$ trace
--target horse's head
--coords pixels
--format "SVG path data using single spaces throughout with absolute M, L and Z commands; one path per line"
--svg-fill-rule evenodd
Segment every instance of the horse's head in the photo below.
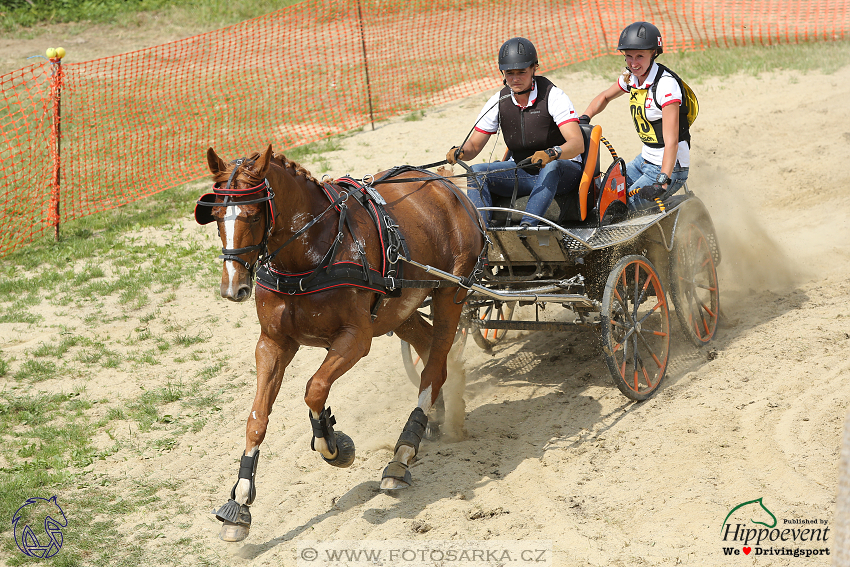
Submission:
M 207 154 L 207 159 L 214 183 L 213 192 L 202 196 L 195 209 L 195 218 L 200 225 L 216 221 L 223 246 L 221 257 L 224 261 L 220 291 L 222 297 L 238 302 L 247 300 L 251 297 L 254 271 L 258 263 L 267 252 L 267 243 L 274 226 L 274 196 L 266 179 L 272 152 L 270 145 L 262 155 L 255 153 L 249 157 L 236 160 L 227 164 L 209 147 Z

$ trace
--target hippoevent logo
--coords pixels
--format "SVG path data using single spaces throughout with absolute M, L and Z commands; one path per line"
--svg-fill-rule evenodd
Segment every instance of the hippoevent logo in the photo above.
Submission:
M 57 495 L 49 499 L 34 497 L 27 500 L 13 515 L 12 522 L 15 540 L 17 546 L 21 552 L 28 556 L 43 559 L 52 557 L 58 553 L 62 546 L 63 540 L 62 528 L 67 527 L 68 523 L 64 513 L 57 502 Z M 31 525 L 39 526 L 43 525 L 44 533 L 36 534 Z M 50 507 L 45 511 L 44 503 Z M 56 518 L 61 517 L 61 522 Z
M 830 554 L 828 542 L 830 529 L 826 520 L 815 518 L 785 518 L 780 522 L 761 497 L 735 505 L 725 517 L 721 527 L 724 555 L 782 556 L 805 557 Z

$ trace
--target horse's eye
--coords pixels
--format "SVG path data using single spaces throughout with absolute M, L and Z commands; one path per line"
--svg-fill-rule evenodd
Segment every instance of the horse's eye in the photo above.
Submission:
M 250 217 L 249 221 L 251 224 L 255 224 L 261 221 L 261 216 L 257 215 L 255 216 Z

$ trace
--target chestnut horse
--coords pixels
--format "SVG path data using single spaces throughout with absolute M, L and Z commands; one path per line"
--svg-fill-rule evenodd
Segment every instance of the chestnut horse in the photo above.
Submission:
M 432 408 L 447 377 L 447 356 L 452 346 L 467 290 L 438 285 L 425 271 L 407 263 L 403 273 L 409 285 L 418 283 L 423 287 L 404 287 L 399 294 L 386 294 L 365 283 L 349 280 L 312 292 L 300 283 L 280 293 L 257 275 L 256 304 L 261 331 L 256 348 L 257 391 L 247 422 L 246 444 L 231 499 L 215 513 L 223 523 L 220 537 L 226 541 L 239 541 L 247 537 L 251 521 L 249 506 L 256 496 L 255 481 L 259 445 L 263 442 L 273 405 L 287 367 L 301 345 L 326 348 L 328 352 L 320 367 L 307 382 L 305 397 L 313 433 L 311 447 L 333 466 L 348 467 L 354 460 L 354 445 L 349 437 L 334 429 L 335 419 L 326 403 L 332 384 L 370 351 L 372 338 L 393 331 L 421 353 L 430 353 L 422 373 L 418 402 L 400 436 L 391 462 L 383 472 L 381 489 L 405 488 L 412 482 L 408 466 L 415 456 Z M 206 155 L 215 187 L 197 203 L 196 219 L 200 224 L 216 221 L 222 242 L 224 264 L 220 290 L 222 297 L 241 303 L 251 297 L 255 269 L 298 277 L 316 273 L 328 256 L 356 273 L 379 269 L 386 260 L 385 242 L 363 203 L 347 197 L 346 189 L 318 182 L 306 170 L 267 147 L 265 152 L 226 164 L 211 147 Z M 468 198 L 446 179 L 420 170 L 401 173 L 390 183 L 376 184 L 387 212 L 403 235 L 410 259 L 470 280 L 483 254 L 485 238 L 480 219 Z M 423 319 L 417 309 L 428 295 L 432 296 L 433 326 Z

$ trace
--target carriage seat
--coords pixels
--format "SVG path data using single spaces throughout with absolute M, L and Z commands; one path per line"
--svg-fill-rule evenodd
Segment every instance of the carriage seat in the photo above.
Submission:
M 595 205 L 596 193 L 594 183 L 600 176 L 599 146 L 601 135 L 601 129 L 588 124 L 580 124 L 585 149 L 582 155 L 583 172 L 577 191 L 569 191 L 565 193 L 557 194 L 543 216 L 546 219 L 558 224 L 581 222 L 590 218 L 589 212 Z M 522 215 L 518 213 L 509 213 L 498 211 L 492 211 L 490 224 L 494 226 L 505 226 L 508 216 L 512 214 L 511 223 L 515 225 L 519 223 Z M 492 194 L 493 205 L 497 207 L 510 208 L 511 198 Z M 529 197 L 517 197 L 515 210 L 525 210 Z M 511 156 L 511 151 L 507 150 L 502 161 L 507 161 Z

